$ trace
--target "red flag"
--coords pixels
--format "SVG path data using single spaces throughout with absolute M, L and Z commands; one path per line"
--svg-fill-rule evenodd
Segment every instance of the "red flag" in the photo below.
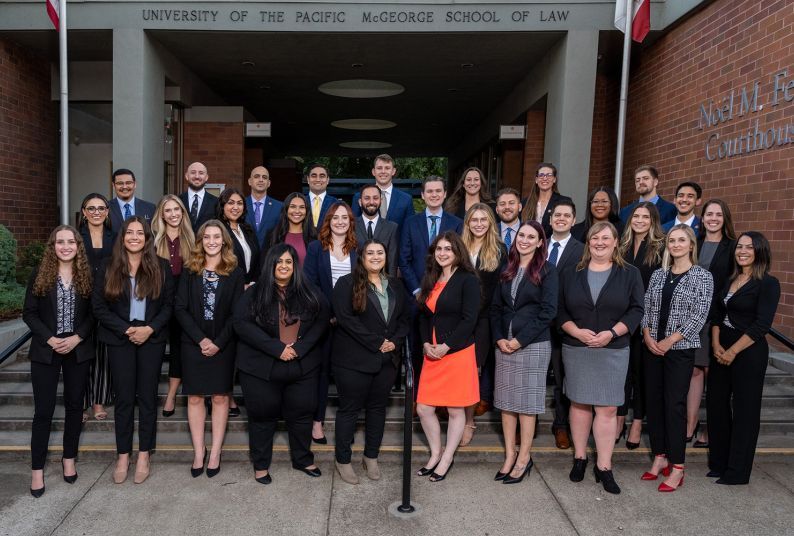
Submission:
M 642 42 L 650 30 L 650 0 L 633 0 L 632 27 L 632 39 L 637 42 Z M 616 0 L 615 20 L 614 21 L 615 25 L 619 30 L 624 31 L 626 18 L 625 5 L 625 0 Z
M 59 26 L 60 10 L 59 0 L 46 0 L 46 10 L 49 17 L 56 30 L 59 30 Z

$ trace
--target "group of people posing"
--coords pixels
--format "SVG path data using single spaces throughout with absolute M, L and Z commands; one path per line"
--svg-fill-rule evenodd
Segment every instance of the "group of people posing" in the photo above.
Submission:
M 187 395 L 187 414 L 194 451 L 191 476 L 219 474 L 227 419 L 241 413 L 231 392 L 237 377 L 245 403 L 255 481 L 268 485 L 276 422 L 286 421 L 292 466 L 311 477 L 321 477 L 310 443 L 327 443 L 323 426 L 330 379 L 336 383 L 339 403 L 335 421 L 335 468 L 346 483 L 359 483 L 351 448 L 359 414 L 365 410 L 363 470 L 369 479 L 380 479 L 378 460 L 390 391 L 397 381 L 403 354 L 410 355 L 418 378 L 417 411 L 430 448 L 429 459 L 416 473 L 438 483 L 451 472 L 457 447 L 473 441 L 477 416 L 494 407 L 501 411 L 506 458 L 493 479 L 508 484 L 520 483 L 532 469 L 531 449 L 538 416 L 546 411 L 546 378 L 550 365 L 554 376 L 554 437 L 559 448 L 575 447 L 570 480 L 583 481 L 588 463 L 587 445 L 591 431 L 595 441 L 594 478 L 610 493 L 621 492 L 612 472 L 612 450 L 626 432 L 625 416 L 633 410 L 625 446 L 638 448 L 645 418 L 654 461 L 642 480 L 665 478 L 658 491 L 674 491 L 684 484 L 685 446 L 698 432 L 700 401 L 707 384 L 707 430 L 696 440 L 709 448 L 709 475 L 722 484 L 748 483 L 760 424 L 760 403 L 768 352 L 765 336 L 772 324 L 780 293 L 779 282 L 770 273 L 770 246 L 762 234 L 750 231 L 736 236 L 727 204 L 715 198 L 701 205 L 701 187 L 693 182 L 679 183 L 673 204 L 657 196 L 658 172 L 648 165 L 634 172 L 639 200 L 619 211 L 614 191 L 599 187 L 588 195 L 585 217 L 577 225 L 574 201 L 559 193 L 556 166 L 540 163 L 528 198 L 507 187 L 491 197 L 480 169 L 468 168 L 449 197 L 444 178 L 428 176 L 421 187 L 425 210 L 415 214 L 411 196 L 393 185 L 396 168 L 390 155 L 379 155 L 373 166 L 374 183 L 363 186 L 349 205 L 328 195 L 329 172 L 322 164 L 307 167 L 308 195 L 293 192 L 282 203 L 266 195 L 271 182 L 267 168 L 254 167 L 248 180 L 251 195 L 229 187 L 217 198 L 204 189 L 210 175 L 203 163 L 192 163 L 184 175 L 189 189 L 179 196 L 165 195 L 156 206 L 134 197 L 137 181 L 131 169 L 113 172 L 114 199 L 93 192 L 83 199 L 78 228 L 62 225 L 52 231 L 41 263 L 28 284 L 23 317 L 33 333 L 30 355 L 35 404 L 32 438 L 32 496 L 40 497 L 59 376 L 63 373 L 65 416 L 62 465 L 64 481 L 74 483 L 80 430 L 85 417 L 107 418 L 106 405 L 113 402 L 117 453 L 113 482 L 126 482 L 133 450 L 134 407 L 138 405 L 138 452 L 133 481 L 142 484 L 150 474 L 150 453 L 155 449 L 159 378 L 165 350 L 169 345 L 169 388 L 161 410 L 165 418 L 174 415 L 178 387 Z M 443 409 L 449 416 L 445 443 L 437 413 Z M 207 413 L 211 413 L 211 442 L 208 449 L 204 432 Z

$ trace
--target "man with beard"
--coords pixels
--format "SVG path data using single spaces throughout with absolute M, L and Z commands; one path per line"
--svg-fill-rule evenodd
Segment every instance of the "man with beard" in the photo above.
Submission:
M 640 199 L 625 207 L 620 211 L 619 215 L 624 224 L 629 224 L 628 220 L 635 206 L 641 202 L 646 201 L 654 203 L 659 212 L 661 222 L 666 222 L 675 218 L 677 211 L 675 205 L 661 198 L 657 193 L 658 179 L 659 175 L 658 170 L 653 166 L 645 164 L 639 167 L 635 171 L 635 190 L 640 195 Z
M 500 220 L 499 227 L 499 233 L 500 237 L 509 251 L 511 246 L 514 241 L 520 225 L 520 216 L 522 208 L 519 191 L 508 187 L 501 190 L 497 193 L 496 204 L 496 213 Z
M 700 225 L 700 220 L 695 213 L 695 209 L 700 206 L 702 199 L 702 189 L 699 184 L 690 181 L 679 184 L 676 189 L 675 204 L 677 211 L 677 216 L 662 224 L 662 229 L 666 233 L 674 226 L 678 224 L 685 224 L 691 227 L 697 235 Z
M 387 273 L 391 276 L 397 276 L 397 258 L 399 247 L 399 237 L 398 226 L 395 222 L 389 221 L 380 217 L 380 208 L 382 200 L 381 191 L 376 184 L 367 184 L 360 189 L 358 200 L 361 215 L 355 219 L 356 240 L 359 245 L 370 239 L 376 239 L 385 245 L 387 256 Z
M 392 182 L 397 172 L 393 158 L 387 154 L 381 154 L 376 157 L 371 172 L 377 185 L 381 191 L 381 205 L 380 216 L 385 219 L 396 223 L 400 229 L 407 219 L 415 213 L 411 196 L 407 193 L 396 188 Z M 351 209 L 356 217 L 361 216 L 361 210 L 358 201 L 359 195 L 355 194 Z
M 202 162 L 194 162 L 187 167 L 184 177 L 189 189 L 178 196 L 188 212 L 192 228 L 195 233 L 202 224 L 208 220 L 216 217 L 216 213 L 218 201 L 217 197 L 205 191 L 205 185 L 208 181 L 209 177 L 207 168 Z

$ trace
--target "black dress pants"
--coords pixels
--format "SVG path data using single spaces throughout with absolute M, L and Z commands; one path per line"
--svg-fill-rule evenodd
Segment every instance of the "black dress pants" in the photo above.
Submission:
M 182 378 L 181 340 L 183 330 L 176 317 L 172 317 L 169 323 L 169 378 Z
M 336 439 L 335 453 L 337 462 L 345 464 L 350 463 L 352 451 L 350 446 L 355 432 L 357 418 L 361 409 L 365 409 L 365 442 L 364 455 L 368 458 L 373 459 L 378 457 L 385 427 L 386 411 L 391 387 L 397 372 L 396 368 L 390 360 L 384 361 L 379 372 L 373 374 L 335 366 L 333 368 L 339 395 L 339 406 L 336 416 Z
M 644 353 L 645 390 L 647 406 L 646 410 L 648 431 L 652 453 L 656 455 L 665 454 L 671 464 L 684 464 L 686 444 L 686 403 L 692 371 L 694 367 L 695 349 L 677 350 L 670 350 L 663 356 L 655 355 L 646 349 Z
M 494 342 L 491 337 L 490 320 L 487 315 L 478 319 L 475 330 L 475 348 L 477 363 L 480 372 L 479 383 L 480 399 L 487 402 L 492 403 L 494 396 L 495 381 L 494 377 L 495 373 L 495 357 Z
M 119 346 L 108 346 L 108 356 L 115 397 L 115 429 L 117 450 L 117 454 L 130 454 L 132 450 L 134 427 L 134 407 L 137 402 L 139 423 L 138 431 L 140 452 L 148 452 L 154 449 L 156 444 L 157 399 L 159 379 L 165 348 L 165 342 L 157 343 L 147 342 L 141 345 L 127 342 Z
M 645 348 L 640 329 L 630 338 L 630 358 L 626 381 L 624 388 L 625 400 L 623 405 L 617 408 L 617 416 L 626 416 L 630 408 L 632 411 L 632 418 L 642 420 L 645 416 L 645 398 L 644 355 Z
M 317 422 L 324 422 L 327 408 L 328 393 L 331 377 L 331 356 L 333 331 L 334 327 L 330 326 L 329 330 L 326 334 L 321 342 L 321 349 L 323 353 L 323 359 L 318 380 L 317 401 L 317 406 L 314 411 L 313 420 Z
M 570 401 L 563 391 L 564 378 L 565 374 L 561 350 L 561 342 L 555 338 L 552 342 L 551 362 L 555 383 L 553 387 L 554 411 L 554 420 L 552 426 L 553 432 L 558 429 L 569 430 L 569 423 L 568 419 L 570 407 Z
M 314 459 L 311 449 L 312 418 L 317 404 L 317 387 L 320 371 L 318 366 L 304 375 L 298 361 L 277 361 L 272 368 L 269 381 L 239 370 L 239 379 L 246 402 L 248 418 L 250 455 L 256 471 L 269 470 L 272 459 L 273 440 L 279 418 L 283 415 L 287 425 L 291 459 L 294 464 L 303 468 L 313 465 Z
M 712 355 L 707 382 L 707 400 L 709 443 L 709 468 L 721 474 L 724 481 L 734 484 L 744 484 L 749 483 L 760 426 L 761 401 L 769 353 L 768 345 L 765 339 L 761 339 L 737 355 L 730 366 L 720 365 Z M 721 325 L 720 330 L 720 344 L 726 350 L 737 341 L 743 333 Z
M 55 406 L 60 373 L 63 369 L 65 420 L 63 438 L 63 458 L 70 459 L 77 457 L 79 440 L 82 424 L 83 399 L 87 382 L 90 360 L 77 364 L 74 352 L 64 355 L 53 352 L 51 364 L 31 362 L 31 376 L 34 398 L 34 412 L 31 441 L 32 470 L 42 470 L 46 462 L 50 433 Z

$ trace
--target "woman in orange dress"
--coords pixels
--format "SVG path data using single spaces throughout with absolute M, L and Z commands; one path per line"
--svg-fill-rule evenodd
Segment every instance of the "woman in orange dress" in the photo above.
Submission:
M 432 482 L 443 481 L 452 466 L 455 452 L 462 438 L 465 422 L 465 408 L 479 401 L 479 389 L 474 340 L 474 335 L 481 299 L 479 281 L 462 240 L 455 232 L 449 231 L 438 236 L 430 246 L 428 262 L 418 298 L 420 305 L 420 332 L 423 343 L 424 361 L 417 394 L 417 412 L 430 447 L 430 460 L 418 472 L 419 477 L 429 475 Z M 438 406 L 447 407 L 449 416 L 446 446 L 442 451 L 440 424 L 435 412 Z

